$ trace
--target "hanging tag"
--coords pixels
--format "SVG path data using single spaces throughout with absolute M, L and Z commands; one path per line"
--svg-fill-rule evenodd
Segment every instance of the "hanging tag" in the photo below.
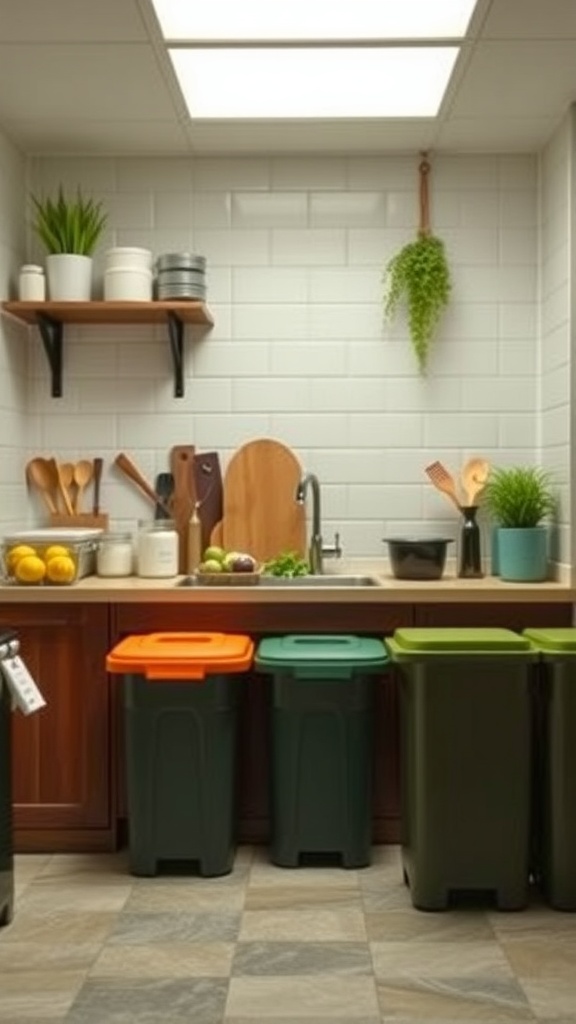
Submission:
M 46 702 L 23 660 L 18 655 L 13 657 L 0 661 L 0 667 L 10 690 L 14 703 L 24 715 L 29 715 L 45 706 Z

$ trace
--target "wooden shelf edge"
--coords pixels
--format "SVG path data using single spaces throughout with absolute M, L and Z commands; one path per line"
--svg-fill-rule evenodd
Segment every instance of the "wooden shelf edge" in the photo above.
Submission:
M 4 301 L 1 305 L 2 310 L 30 325 L 36 325 L 38 313 L 62 323 L 77 324 L 125 324 L 164 323 L 169 313 L 175 314 L 183 323 L 213 326 L 214 320 L 204 302 L 199 300 L 187 301 L 162 301 L 136 302 L 124 301 L 62 302 L 36 302 Z

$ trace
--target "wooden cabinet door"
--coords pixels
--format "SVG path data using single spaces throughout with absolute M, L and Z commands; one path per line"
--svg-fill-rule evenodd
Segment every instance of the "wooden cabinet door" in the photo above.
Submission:
M 86 830 L 108 829 L 111 825 L 109 731 L 109 698 L 105 659 L 108 648 L 108 607 L 103 605 L 56 604 L 27 606 L 0 605 L 0 625 L 13 627 L 19 635 L 22 656 L 38 684 L 47 703 L 46 707 L 26 718 L 17 710 L 13 715 L 13 791 L 15 844 L 17 849 L 39 849 L 54 829 L 70 831 L 69 841 L 60 841 L 52 835 L 45 849 L 105 848 L 93 832 L 83 842 L 80 833 Z

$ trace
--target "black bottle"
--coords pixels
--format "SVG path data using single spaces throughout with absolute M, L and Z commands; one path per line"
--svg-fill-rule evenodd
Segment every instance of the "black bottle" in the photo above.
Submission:
M 463 520 L 460 537 L 459 567 L 458 576 L 462 578 L 483 578 L 481 554 L 481 538 L 480 529 L 476 520 L 478 506 L 462 506 Z

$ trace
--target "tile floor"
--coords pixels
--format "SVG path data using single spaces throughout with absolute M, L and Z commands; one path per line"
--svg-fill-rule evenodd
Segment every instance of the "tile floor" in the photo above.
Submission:
M 336 867 L 277 868 L 268 862 L 266 848 L 240 848 L 232 875 L 216 879 L 163 874 L 151 880 L 129 876 L 126 855 L 32 855 L 16 857 L 17 904 L 13 924 L 0 930 L 0 1021 L 21 1024 L 343 1024 L 450 1024 L 461 1022 L 576 1024 L 576 916 L 547 909 L 535 896 L 528 910 L 510 914 L 479 906 L 433 914 L 414 910 L 403 882 L 398 848 L 376 847 L 372 866 L 355 872 Z

